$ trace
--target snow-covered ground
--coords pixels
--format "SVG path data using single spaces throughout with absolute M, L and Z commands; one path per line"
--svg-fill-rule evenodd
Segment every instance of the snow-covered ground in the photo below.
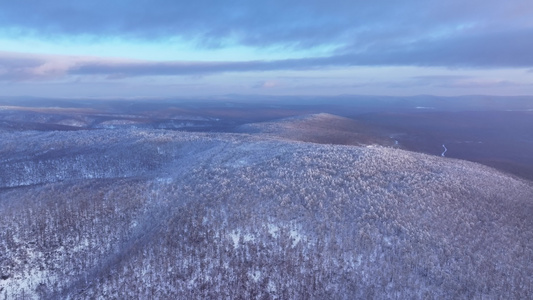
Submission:
M 533 236 L 530 214 L 532 207 L 533 185 L 479 164 L 404 151 L 396 148 L 322 145 L 247 134 L 194 133 L 131 129 L 127 130 L 17 134 L 2 134 L 0 156 L 3 166 L 0 170 L 0 269 L 0 299 L 32 298 L 77 299 L 110 298 L 208 299 L 213 298 L 231 299 L 238 295 L 248 298 L 294 299 L 432 298 L 499 298 L 514 299 L 527 298 L 533 289 L 531 264 Z

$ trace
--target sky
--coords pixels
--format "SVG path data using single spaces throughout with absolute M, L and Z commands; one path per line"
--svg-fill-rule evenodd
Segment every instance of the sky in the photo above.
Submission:
M 0 2 L 0 96 L 89 97 L 178 97 L 238 94 L 245 95 L 337 95 L 344 94 L 405 96 L 425 94 L 448 96 L 476 94 L 491 95 L 533 95 L 533 2 L 529 0 L 372 0 L 276 0 L 264 1 L 242 0 L 135 0 L 77 0 L 19 0 Z

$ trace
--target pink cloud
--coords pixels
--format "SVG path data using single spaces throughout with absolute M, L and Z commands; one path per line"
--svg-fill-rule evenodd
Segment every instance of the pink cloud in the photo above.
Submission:
M 280 84 L 278 81 L 270 80 L 268 80 L 264 82 L 263 83 L 261 86 L 263 88 L 274 88 L 281 85 Z

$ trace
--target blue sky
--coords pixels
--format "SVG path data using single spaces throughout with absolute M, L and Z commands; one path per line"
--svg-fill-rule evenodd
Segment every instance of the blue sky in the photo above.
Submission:
M 234 94 L 287 95 L 331 95 L 346 94 L 407 95 L 428 94 L 449 96 L 470 94 L 517 95 L 533 94 L 533 4 L 530 0 L 484 1 L 358 0 L 254 1 L 236 0 L 228 1 L 198 0 L 194 1 L 164 0 L 119 1 L 21 0 L 0 2 L 0 96 L 95 97 L 172 97 Z

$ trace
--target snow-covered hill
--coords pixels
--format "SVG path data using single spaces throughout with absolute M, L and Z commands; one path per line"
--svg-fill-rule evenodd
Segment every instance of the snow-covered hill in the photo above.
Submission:
M 487 298 L 524 299 L 533 293 L 533 184 L 478 164 L 384 147 L 365 147 L 317 144 L 283 140 L 273 136 L 223 133 L 212 134 L 132 129 L 84 131 L 0 133 L 0 298 L 53 299 L 384 299 L 466 299 Z
M 237 129 L 238 132 L 267 135 L 268 136 L 292 140 L 324 144 L 331 144 L 354 145 L 358 146 L 375 144 L 391 146 L 394 145 L 394 141 L 382 134 L 380 134 L 374 129 L 354 120 L 326 113 L 313 114 L 286 118 L 267 122 L 253 123 L 242 125 Z

